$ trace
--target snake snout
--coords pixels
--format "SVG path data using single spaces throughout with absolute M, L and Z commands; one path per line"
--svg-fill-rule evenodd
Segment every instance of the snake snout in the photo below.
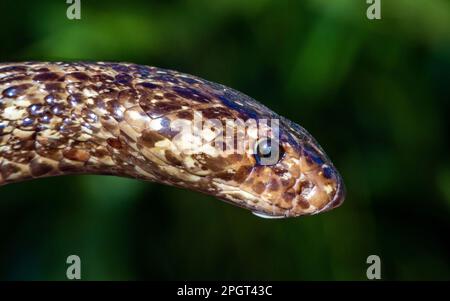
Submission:
M 331 210 L 340 206 L 341 206 L 345 199 L 346 193 L 346 189 L 343 181 L 340 175 L 336 172 L 336 190 L 332 199 L 328 205 L 323 208 L 318 212 L 323 212 Z

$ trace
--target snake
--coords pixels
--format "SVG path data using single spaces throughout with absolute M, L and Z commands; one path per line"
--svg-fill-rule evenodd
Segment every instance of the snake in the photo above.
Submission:
M 106 175 L 124 177 L 165 184 L 200 192 L 249 210 L 257 216 L 265 218 L 281 218 L 311 215 L 330 210 L 342 204 L 345 197 L 345 189 L 342 177 L 316 140 L 301 126 L 279 115 L 252 98 L 229 87 L 194 76 L 176 71 L 131 63 L 94 61 L 90 62 L 27 62 L 0 63 L 0 186 L 44 177 L 80 174 Z

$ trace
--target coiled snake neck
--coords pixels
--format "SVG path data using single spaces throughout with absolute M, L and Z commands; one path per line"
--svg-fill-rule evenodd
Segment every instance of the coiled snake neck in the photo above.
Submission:
M 196 190 L 248 209 L 261 217 L 288 217 L 318 213 L 339 206 L 344 198 L 344 187 L 341 177 L 316 141 L 300 126 L 278 115 L 251 98 L 230 88 L 179 72 L 127 63 L 85 62 L 22 62 L 0 64 L 0 185 L 43 177 L 72 174 L 102 174 L 136 178 Z M 256 129 L 264 124 L 260 120 L 277 120 L 279 126 L 277 130 L 266 125 L 266 138 L 277 142 L 262 145 L 272 151 L 278 145 L 278 158 L 269 164 L 262 164 L 259 152 L 261 137 L 255 138 L 250 127 L 242 128 L 239 122 L 229 125 L 229 120 L 249 121 L 256 120 Z M 222 144 L 216 143 L 226 129 L 231 128 L 232 146 L 226 153 Z M 213 126 L 204 128 L 195 120 L 214 120 Z M 173 127 L 177 123 L 195 131 L 185 131 L 180 127 Z

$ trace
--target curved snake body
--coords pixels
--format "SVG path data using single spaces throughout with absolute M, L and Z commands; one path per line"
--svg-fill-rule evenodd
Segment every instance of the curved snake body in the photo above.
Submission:
M 0 64 L 0 185 L 36 178 L 70 174 L 104 174 L 129 177 L 158 182 L 199 191 L 248 209 L 262 217 L 287 217 L 318 213 L 339 206 L 344 198 L 344 187 L 341 177 L 316 141 L 300 126 L 278 115 L 251 98 L 230 88 L 179 72 L 127 63 L 87 62 L 24 62 Z M 227 127 L 227 120 L 274 119 L 279 120 L 278 143 L 283 151 L 277 161 L 270 165 L 261 165 L 253 152 L 220 152 L 212 142 L 218 135 L 213 125 L 206 132 L 203 128 L 196 134 L 185 135 L 170 125 L 181 122 L 194 129 L 196 117 L 213 120 Z M 232 125 L 233 138 L 236 144 L 242 143 L 251 150 L 257 142 L 246 139 L 246 135 L 238 136 L 238 126 Z M 191 147 L 189 152 L 183 151 L 187 140 L 200 142 L 197 147 Z M 268 131 L 271 137 L 276 133 Z

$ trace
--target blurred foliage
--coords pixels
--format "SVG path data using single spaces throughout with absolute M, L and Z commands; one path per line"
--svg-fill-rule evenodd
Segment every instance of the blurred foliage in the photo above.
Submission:
M 307 128 L 320 142 L 343 175 L 349 192 L 346 201 L 339 209 L 318 216 L 275 221 L 259 219 L 246 211 L 196 193 L 160 185 L 110 177 L 76 176 L 44 179 L 1 187 L 0 194 L 0 279 L 65 279 L 66 259 L 71 253 L 81 256 L 83 279 L 203 279 L 332 280 L 365 279 L 367 255 L 376 254 L 382 258 L 382 278 L 394 280 L 450 279 L 450 162 L 449 158 L 450 2 L 445 0 L 382 0 L 382 20 L 370 21 L 365 17 L 366 1 L 337 0 L 281 1 L 196 0 L 186 1 L 82 1 L 82 20 L 67 20 L 65 1 L 18 1 L 2 0 L 0 4 L 2 45 L 0 51 L 0 61 L 39 60 L 101 60 L 128 61 L 178 70 L 228 85 L 254 97 L 274 110 Z

